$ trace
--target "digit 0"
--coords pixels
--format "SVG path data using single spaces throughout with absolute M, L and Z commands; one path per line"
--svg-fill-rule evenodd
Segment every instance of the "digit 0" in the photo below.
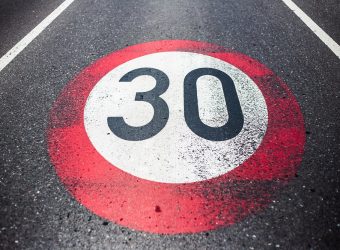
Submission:
M 238 135 L 242 128 L 243 127 L 244 119 L 238 96 L 235 87 L 233 80 L 224 72 L 213 68 L 200 68 L 194 70 L 187 74 L 184 80 L 184 113 L 186 122 L 189 128 L 197 135 L 208 140 L 215 141 L 222 141 L 230 139 Z M 210 75 L 218 78 L 221 82 L 226 104 L 228 113 L 228 120 L 226 124 L 220 127 L 211 127 L 205 124 L 200 120 L 197 96 L 197 82 L 198 78 L 205 75 Z

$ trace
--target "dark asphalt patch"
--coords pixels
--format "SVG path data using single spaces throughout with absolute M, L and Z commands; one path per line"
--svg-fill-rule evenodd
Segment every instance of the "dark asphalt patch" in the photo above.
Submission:
M 54 1 L 50 0 L 2 0 L 0 3 L 0 32 L 1 36 L 0 51 L 0 57 L 4 55 L 8 51 L 28 33 L 37 25 L 57 7 L 64 1 L 60 0 Z
M 322 1 L 314 0 L 307 1 L 303 0 L 293 0 L 313 21 L 319 26 L 334 40 L 340 45 L 340 14 L 339 16 L 340 2 L 337 0 L 326 0 Z

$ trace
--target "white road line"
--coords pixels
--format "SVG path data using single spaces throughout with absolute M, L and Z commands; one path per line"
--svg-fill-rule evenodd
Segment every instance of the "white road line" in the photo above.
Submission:
M 69 6 L 74 0 L 66 0 L 49 15 L 41 22 L 30 32 L 11 49 L 3 56 L 0 59 L 0 72 L 30 43 L 47 27 Z
M 321 41 L 325 43 L 333 52 L 340 60 L 340 46 L 326 33 L 306 14 L 292 1 L 290 0 L 282 0 L 305 24 L 321 39 Z

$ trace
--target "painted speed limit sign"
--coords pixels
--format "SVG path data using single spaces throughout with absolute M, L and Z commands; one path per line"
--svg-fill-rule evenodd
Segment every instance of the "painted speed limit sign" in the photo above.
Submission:
M 135 229 L 149 232 L 170 234 L 199 232 L 233 224 L 264 207 L 270 202 L 273 192 L 283 185 L 294 175 L 302 157 L 305 138 L 303 118 L 297 102 L 288 88 L 272 71 L 250 57 L 207 43 L 190 41 L 172 40 L 138 44 L 109 54 L 83 70 L 61 93 L 51 110 L 48 134 L 50 157 L 62 182 L 76 199 L 94 213 L 115 223 Z

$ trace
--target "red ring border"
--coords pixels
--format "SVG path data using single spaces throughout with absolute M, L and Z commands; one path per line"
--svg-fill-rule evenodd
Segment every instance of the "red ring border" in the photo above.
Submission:
M 250 214 L 260 210 L 269 203 L 275 189 L 284 184 L 293 177 L 302 159 L 305 140 L 305 131 L 302 113 L 294 96 L 284 82 L 262 64 L 247 56 L 210 43 L 182 40 L 163 40 L 134 45 L 112 53 L 98 60 L 86 68 L 64 88 L 51 109 L 49 126 L 47 132 L 50 158 L 60 179 L 72 195 L 82 204 L 96 214 L 111 221 L 130 228 L 155 233 L 173 234 L 201 232 L 236 223 Z M 84 109 L 87 98 L 92 89 L 99 80 L 115 67 L 135 58 L 148 54 L 168 51 L 182 51 L 198 53 L 214 57 L 230 63 L 244 72 L 257 84 L 265 99 L 268 110 L 268 128 L 261 144 L 255 153 L 241 165 L 226 174 L 210 180 L 185 184 L 170 184 L 148 181 L 131 175 L 110 164 L 93 147 L 85 131 L 84 124 Z

